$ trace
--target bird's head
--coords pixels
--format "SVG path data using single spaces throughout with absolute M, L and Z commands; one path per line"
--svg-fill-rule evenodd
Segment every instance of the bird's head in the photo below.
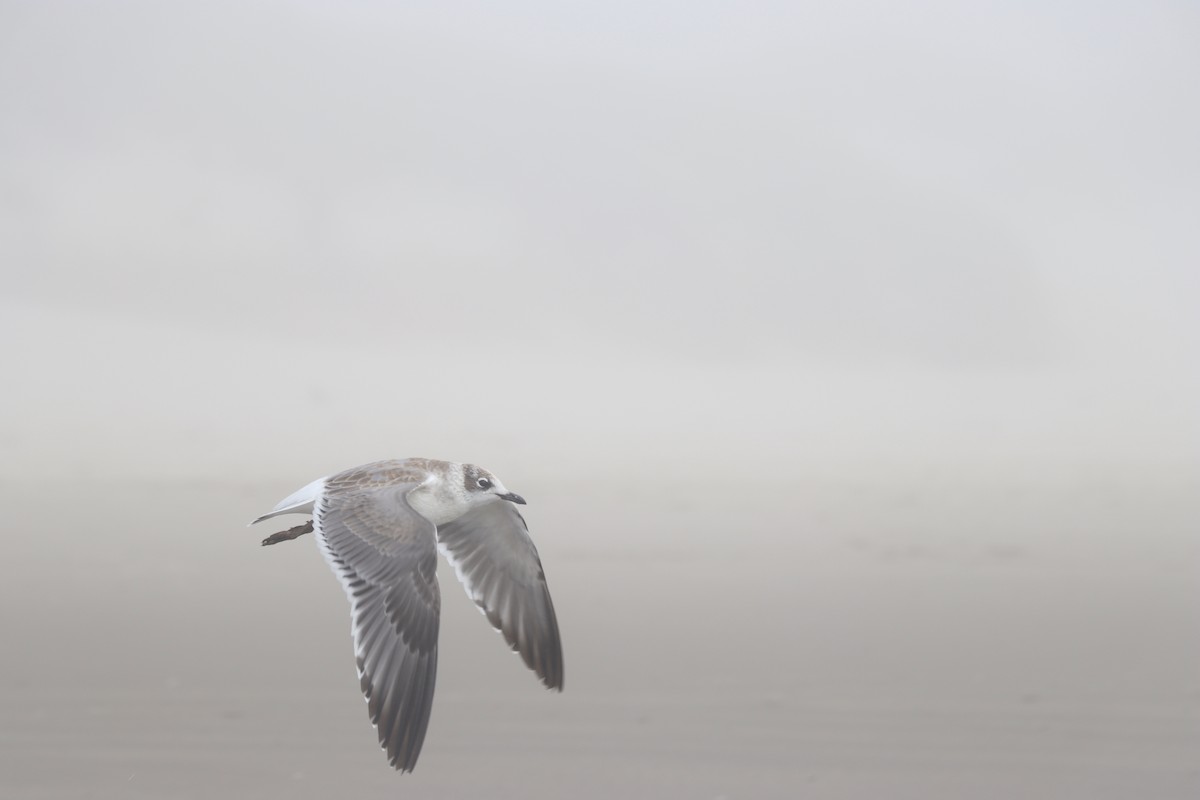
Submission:
M 463 464 L 464 481 L 467 498 L 473 505 L 478 503 L 489 502 L 496 498 L 523 505 L 527 502 L 520 496 L 509 491 L 493 473 L 481 467 L 471 464 Z

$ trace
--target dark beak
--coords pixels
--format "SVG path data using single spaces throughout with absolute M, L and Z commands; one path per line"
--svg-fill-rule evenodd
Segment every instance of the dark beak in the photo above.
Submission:
M 497 496 L 501 499 L 509 501 L 516 504 L 525 505 L 526 503 L 525 499 L 515 493 L 509 492 L 509 493 Z

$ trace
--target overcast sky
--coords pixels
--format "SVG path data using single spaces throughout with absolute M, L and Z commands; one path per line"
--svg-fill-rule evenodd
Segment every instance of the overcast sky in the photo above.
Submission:
M 0 8 L 0 331 L 4 338 L 0 441 L 13 455 L 3 471 L 118 470 L 157 475 L 277 470 L 282 462 L 322 471 L 382 456 L 554 458 L 658 459 L 670 447 L 692 460 L 708 452 L 789 460 L 966 458 L 1195 464 L 1200 435 L 1200 11 L 1190 3 L 477 3 L 1 3 Z

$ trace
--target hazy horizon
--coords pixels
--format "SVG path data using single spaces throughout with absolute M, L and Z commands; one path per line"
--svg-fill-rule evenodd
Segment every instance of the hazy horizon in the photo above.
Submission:
M 1200 788 L 1200 612 L 1194 584 L 1200 553 L 1200 11 L 1183 3 L 915 4 L 332 4 L 303 3 L 0 3 L 0 336 L 1 496 L 9 512 L 0 597 L 6 656 L 0 664 L 0 791 L 27 798 L 264 796 L 417 790 L 430 796 L 614 796 L 889 797 L 1193 797 Z M 263 550 L 243 524 L 310 479 L 370 460 L 417 455 L 482 463 L 524 496 L 564 629 L 568 691 L 549 698 L 525 675 L 443 571 L 443 661 L 429 739 L 414 777 L 389 774 L 355 694 L 343 597 L 309 541 Z

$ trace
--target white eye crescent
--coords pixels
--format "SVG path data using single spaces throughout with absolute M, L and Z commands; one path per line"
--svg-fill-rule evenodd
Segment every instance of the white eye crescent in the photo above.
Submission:
M 480 478 L 477 482 L 477 486 L 481 489 L 486 490 L 492 488 L 492 482 L 485 478 Z

